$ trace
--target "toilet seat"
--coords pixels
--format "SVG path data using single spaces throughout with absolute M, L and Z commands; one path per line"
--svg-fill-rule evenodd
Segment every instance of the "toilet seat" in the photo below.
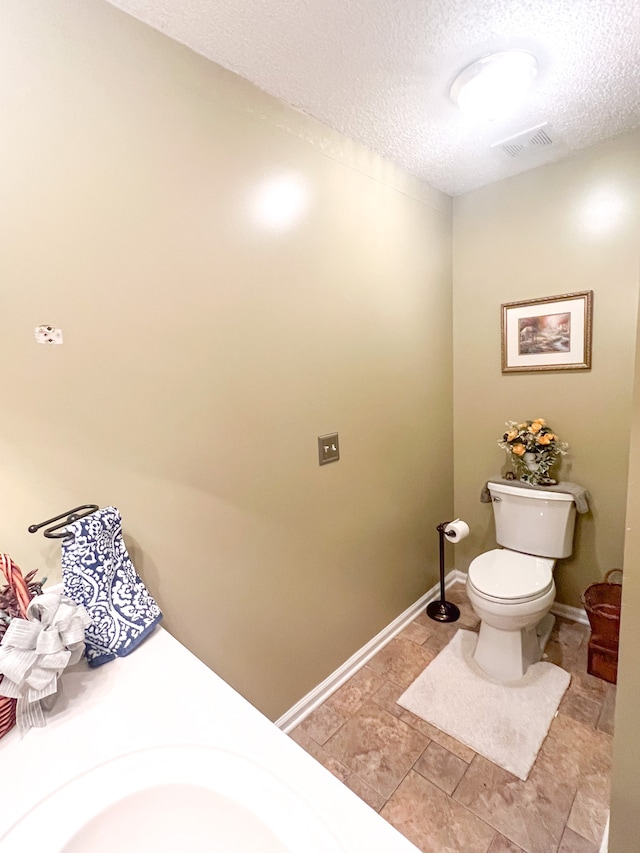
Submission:
M 554 559 L 525 554 L 505 549 L 494 549 L 477 556 L 469 566 L 468 581 L 478 594 L 487 600 L 505 604 L 532 601 L 545 595 L 554 586 L 553 575 Z

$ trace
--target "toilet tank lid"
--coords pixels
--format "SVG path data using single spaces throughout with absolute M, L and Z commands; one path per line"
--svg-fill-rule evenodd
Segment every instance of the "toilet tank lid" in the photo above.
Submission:
M 500 483 L 493 481 L 488 481 L 487 486 L 491 493 L 496 492 L 502 494 L 516 494 L 531 499 L 558 501 L 574 501 L 574 496 L 566 492 L 543 490 L 529 487 L 515 486 L 508 483 Z
M 544 593 L 550 588 L 553 581 L 553 568 L 556 560 L 503 549 L 494 549 L 477 556 L 469 566 L 468 575 L 473 585 L 480 593 L 497 598 L 516 599 Z

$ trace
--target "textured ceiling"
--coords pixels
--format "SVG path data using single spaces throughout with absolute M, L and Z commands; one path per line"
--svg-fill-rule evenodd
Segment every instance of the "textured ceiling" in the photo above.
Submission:
M 640 0 L 374 0 L 109 0 L 117 7 L 254 83 L 258 87 L 353 138 L 452 196 L 496 181 L 640 126 Z M 525 48 L 535 53 L 541 65 L 534 89 L 521 109 L 507 119 L 478 125 L 463 117 L 448 99 L 448 89 L 458 70 L 484 54 L 509 47 Z M 548 121 L 562 144 L 538 151 L 534 157 L 508 159 L 490 148 L 490 144 Z

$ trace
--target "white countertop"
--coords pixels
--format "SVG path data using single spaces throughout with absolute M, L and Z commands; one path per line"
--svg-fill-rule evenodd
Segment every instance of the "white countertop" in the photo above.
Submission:
M 90 671 L 84 661 L 62 674 L 60 695 L 43 729 L 32 729 L 21 739 L 15 728 L 0 741 L 0 761 L 4 772 L 0 800 L 0 852 L 5 835 L 24 815 L 71 780 L 105 762 L 147 748 L 178 745 L 214 747 L 238 752 L 271 769 L 311 805 L 338 837 L 342 849 L 356 853 L 379 851 L 386 853 L 416 853 L 417 848 L 406 839 L 163 629 L 159 628 L 131 655 Z M 39 853 L 49 853 L 40 846 Z

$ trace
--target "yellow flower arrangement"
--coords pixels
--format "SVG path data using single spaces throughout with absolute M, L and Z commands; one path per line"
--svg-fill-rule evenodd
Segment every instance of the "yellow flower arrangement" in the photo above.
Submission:
M 565 455 L 568 449 L 568 444 L 561 442 L 548 425 L 545 419 L 538 418 L 522 422 L 510 421 L 506 422 L 507 430 L 498 442 L 499 446 L 508 453 L 522 481 L 534 484 L 550 484 L 554 482 L 548 476 L 549 470 L 555 463 L 559 456 Z M 534 454 L 535 458 L 530 457 L 525 461 L 525 454 Z

